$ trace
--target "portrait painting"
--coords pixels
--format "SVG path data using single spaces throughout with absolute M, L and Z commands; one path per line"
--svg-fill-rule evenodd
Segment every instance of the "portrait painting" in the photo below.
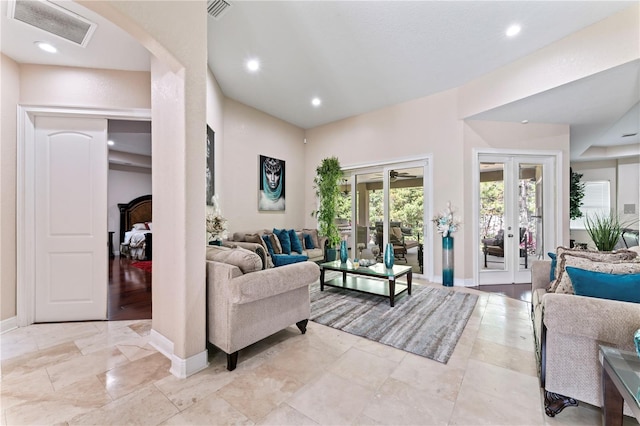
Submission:
M 259 155 L 259 198 L 258 205 L 259 211 L 285 211 L 285 161 L 271 157 Z
M 214 132 L 207 124 L 206 147 L 206 205 L 211 206 L 213 205 L 213 196 L 215 195 L 214 176 Z

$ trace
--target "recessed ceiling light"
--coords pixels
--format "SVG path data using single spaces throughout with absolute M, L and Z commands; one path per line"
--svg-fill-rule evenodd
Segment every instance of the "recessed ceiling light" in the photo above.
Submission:
M 509 37 L 512 37 L 520 33 L 521 29 L 520 25 L 516 24 L 512 24 L 506 31 L 506 35 Z
M 254 72 L 258 71 L 260 67 L 260 62 L 256 59 L 251 59 L 246 62 L 246 66 L 249 71 Z
M 312 99 L 311 102 L 313 106 L 317 107 L 321 105 L 321 100 L 318 98 L 316 97 Z
M 525 119 L 526 120 L 522 120 L 521 123 L 522 124 L 528 124 L 529 122 L 529 121 Z
M 107 143 L 109 146 L 113 146 L 114 145 L 114 141 L 112 140 L 108 140 Z
M 33 43 L 42 50 L 49 53 L 55 53 L 58 51 L 57 50 L 54 46 L 49 43 L 40 41 Z

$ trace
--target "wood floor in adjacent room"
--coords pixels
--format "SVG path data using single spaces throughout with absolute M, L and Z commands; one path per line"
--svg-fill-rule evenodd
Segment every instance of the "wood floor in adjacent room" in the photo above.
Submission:
M 152 319 L 152 299 L 151 294 L 152 282 L 151 273 L 130 265 L 135 261 L 121 257 L 109 258 L 109 282 L 108 305 L 108 320 L 112 321 L 125 320 L 131 320 Z

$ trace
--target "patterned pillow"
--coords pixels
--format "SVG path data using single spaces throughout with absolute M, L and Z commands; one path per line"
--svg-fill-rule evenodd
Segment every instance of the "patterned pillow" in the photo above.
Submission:
M 274 254 L 282 254 L 283 252 L 281 244 L 278 238 L 275 234 L 272 233 L 267 235 L 271 243 L 273 250 Z
M 555 292 L 560 283 L 565 268 L 563 260 L 565 255 L 566 255 L 588 259 L 595 262 L 604 262 L 627 261 L 635 259 L 638 255 L 634 251 L 626 250 L 622 250 L 611 252 L 606 252 L 586 250 L 572 249 L 560 246 L 556 251 L 557 263 L 555 273 L 555 280 L 551 282 L 548 291 L 551 292 Z
M 208 246 L 206 256 L 207 260 L 212 260 L 237 266 L 244 274 L 261 270 L 263 265 L 260 256 L 254 252 L 243 248 L 232 248 L 213 246 Z
M 256 234 L 245 234 L 244 237 L 244 241 L 246 242 L 250 242 L 257 243 L 262 245 L 266 253 L 268 253 L 268 247 L 267 247 L 265 242 L 261 237 L 260 235 Z
M 613 274 L 633 274 L 640 273 L 640 261 L 622 261 L 602 262 L 594 261 L 590 259 L 568 255 L 566 253 L 561 256 L 563 267 L 560 277 L 557 278 L 558 284 L 555 293 L 576 294 L 569 275 L 566 271 L 566 267 L 573 267 L 589 271 Z

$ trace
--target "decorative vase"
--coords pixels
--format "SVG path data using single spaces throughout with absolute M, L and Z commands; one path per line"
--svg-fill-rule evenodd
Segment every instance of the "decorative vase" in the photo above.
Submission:
M 340 259 L 341 263 L 346 263 L 348 258 L 348 252 L 347 245 L 346 241 L 341 241 L 340 246 Z
M 209 245 L 221 246 L 222 245 L 222 241 L 220 240 L 212 240 L 214 241 L 209 241 Z
M 637 329 L 634 335 L 634 341 L 635 347 L 638 357 L 640 357 L 640 329 Z
M 454 246 L 454 241 L 452 236 L 448 235 L 442 237 L 442 254 L 443 286 L 453 286 L 454 276 L 454 254 L 453 250 Z
M 389 269 L 393 267 L 394 263 L 394 253 L 393 244 L 389 242 L 386 246 L 384 254 L 384 261 L 385 267 Z

